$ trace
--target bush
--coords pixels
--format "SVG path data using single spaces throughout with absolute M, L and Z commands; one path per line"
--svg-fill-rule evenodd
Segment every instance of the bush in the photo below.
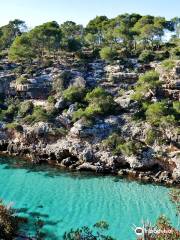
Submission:
M 170 57 L 170 53 L 167 51 L 157 51 L 159 52 L 155 52 L 155 59 L 153 60 L 162 61 Z
M 21 117 L 25 117 L 27 114 L 31 114 L 34 106 L 32 102 L 30 101 L 25 101 L 27 102 L 22 102 L 19 107 L 19 111 L 18 112 Z
M 107 148 L 107 147 L 114 151 L 117 147 L 118 145 L 124 142 L 124 141 L 121 136 L 117 133 L 112 133 L 114 134 L 109 135 L 107 139 L 103 140 L 103 141 L 102 143 L 105 148 Z
M 119 154 L 117 153 L 122 153 L 123 155 L 130 156 L 134 154 L 135 152 L 135 146 L 133 142 L 131 140 L 130 142 L 126 142 L 122 144 L 118 144 L 115 150 L 116 153 Z
M 73 39 L 75 38 L 71 39 L 68 39 L 67 46 L 67 50 L 70 52 L 76 52 L 80 50 L 82 46 L 80 41 L 77 39 Z
M 63 92 L 63 96 L 65 100 L 72 103 L 75 102 L 81 102 L 83 99 L 85 95 L 85 89 L 81 87 L 77 87 L 73 86 L 71 87 L 70 87 Z
M 154 103 L 150 105 L 149 106 L 146 112 L 146 117 L 147 121 L 148 121 L 153 125 L 157 126 L 161 123 L 162 119 L 162 117 L 166 116 L 168 113 L 168 108 L 166 103 L 164 102 L 158 102 Z
M 155 91 L 156 89 L 160 84 L 159 78 L 159 74 L 155 71 L 149 71 L 144 74 L 145 75 L 140 76 L 135 89 L 135 92 L 132 97 L 133 100 L 140 101 L 144 100 L 146 93 L 148 93 L 151 89 L 151 91 Z
M 24 84 L 28 83 L 28 82 L 27 78 L 20 76 L 22 77 L 17 78 L 16 81 L 17 84 Z
M 104 90 L 104 89 L 100 87 L 96 87 L 96 88 L 91 91 L 92 92 L 87 93 L 86 98 L 85 96 L 85 100 L 91 103 L 95 101 L 96 99 L 105 98 L 110 95 Z
M 161 65 L 162 65 L 163 68 L 167 71 L 168 71 L 172 70 L 175 66 L 176 64 L 174 60 L 173 60 L 167 59 L 169 60 L 164 60 Z
M 173 101 L 173 108 L 176 114 L 180 114 L 180 102 L 179 101 L 175 101 L 174 103 Z
M 84 117 L 91 120 L 92 119 L 97 116 L 104 116 L 111 113 L 116 111 L 116 107 L 117 105 L 114 101 L 113 97 L 103 89 L 99 87 L 98 87 L 86 94 L 85 101 L 86 101 L 90 104 L 83 110 L 82 108 L 75 112 L 73 116 L 73 119 L 76 120 L 80 118 Z
M 54 79 L 53 84 L 53 90 L 57 92 L 60 92 L 67 88 L 72 77 L 72 73 L 69 71 L 64 71 Z
M 20 124 L 16 123 L 8 123 L 10 124 L 6 124 L 6 128 L 8 129 L 12 129 L 17 131 L 18 132 L 23 132 L 23 128 Z
M 54 96 L 49 96 L 48 99 L 48 103 L 53 104 L 55 103 L 55 99 Z
M 24 118 L 24 121 L 29 123 L 36 122 L 48 122 L 51 118 L 52 117 L 51 113 L 47 113 L 47 111 L 41 107 L 39 106 L 38 106 L 34 108 L 32 115 L 29 115 Z
M 116 56 L 117 55 L 117 51 L 116 51 L 110 47 L 105 47 L 101 49 L 100 54 L 101 59 L 109 61 L 113 60 Z
M 180 46 L 178 47 L 176 47 L 171 50 L 171 57 L 178 60 L 180 59 Z
M 153 145 L 157 137 L 157 131 L 153 130 L 154 129 L 149 129 L 146 135 L 145 143 L 148 145 Z
M 12 121 L 15 116 L 16 114 L 17 116 L 17 113 L 18 109 L 16 105 L 12 104 L 9 105 L 7 110 L 1 110 L 0 115 L 0 121 Z
M 143 63 L 148 63 L 154 60 L 154 53 L 152 51 L 148 50 L 144 50 L 140 55 L 139 57 L 139 61 Z

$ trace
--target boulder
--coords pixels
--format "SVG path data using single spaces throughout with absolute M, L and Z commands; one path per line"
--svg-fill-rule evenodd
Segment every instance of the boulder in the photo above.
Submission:
M 63 99 L 63 97 L 59 98 L 61 99 L 58 99 L 55 105 L 55 108 L 59 110 L 60 110 L 60 111 L 65 109 L 67 105 L 66 101 Z
M 86 82 L 84 78 L 80 76 L 75 77 L 70 83 L 70 86 L 78 87 L 83 88 L 85 88 L 86 84 Z
M 66 113 L 66 115 L 70 116 L 71 118 L 73 114 L 76 110 L 77 112 L 78 106 L 78 105 L 76 102 L 75 104 L 71 104 L 68 109 Z
M 61 163 L 63 165 L 67 167 L 71 166 L 74 162 L 74 160 L 70 157 L 66 157 L 68 158 L 63 159 Z
M 91 163 L 84 163 L 77 167 L 77 170 L 82 171 L 88 171 L 97 172 L 98 171 L 98 167 L 90 164 Z
M 82 153 L 82 157 L 83 161 L 88 162 L 93 162 L 94 158 L 93 152 L 92 149 L 84 149 L 84 151 Z

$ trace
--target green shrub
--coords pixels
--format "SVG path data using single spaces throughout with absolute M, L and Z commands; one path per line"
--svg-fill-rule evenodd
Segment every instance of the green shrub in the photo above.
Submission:
M 19 132 L 23 132 L 23 128 L 22 125 L 21 125 L 17 123 L 8 123 L 10 124 L 6 124 L 6 128 L 9 129 L 13 129 Z
M 117 55 L 117 51 L 116 50 L 111 48 L 112 47 L 105 47 L 101 49 L 100 54 L 101 59 L 109 61 L 113 60 Z
M 85 90 L 84 88 L 72 86 L 72 87 L 67 88 L 69 89 L 64 90 L 63 95 L 64 99 L 69 102 L 73 103 L 74 102 L 81 102 L 83 99 L 85 95 Z
M 150 105 L 149 106 L 146 112 L 146 117 L 147 121 L 151 123 L 153 125 L 157 126 L 161 123 L 162 119 L 162 117 L 166 116 L 168 113 L 168 107 L 166 103 L 164 102 L 158 102 L 154 103 Z
M 53 104 L 55 103 L 55 97 L 53 96 L 49 96 L 48 99 L 48 103 Z
M 174 60 L 175 59 L 179 60 L 180 58 L 180 46 L 176 47 L 171 50 L 171 56 Z
M 164 60 L 161 65 L 162 65 L 163 68 L 168 71 L 172 70 L 175 66 L 176 64 L 174 60 L 167 59 L 169 60 Z
M 25 117 L 27 114 L 31 114 L 34 106 L 32 102 L 30 101 L 25 101 L 27 102 L 22 102 L 19 107 L 19 111 L 18 112 L 21 117 Z
M 139 57 L 139 61 L 144 63 L 148 63 L 154 60 L 154 53 L 152 51 L 148 50 L 144 50 L 140 55 Z
M 170 54 L 167 50 L 165 51 L 161 51 L 155 52 L 155 55 L 154 60 L 161 61 L 165 60 L 165 59 L 169 58 Z
M 62 128 L 53 128 L 51 132 L 49 133 L 53 136 L 56 136 L 61 137 L 66 135 L 67 134 L 67 130 L 65 128 L 61 127 Z
M 53 90 L 56 92 L 61 92 L 68 87 L 70 81 L 72 77 L 72 73 L 69 71 L 64 71 L 54 79 L 53 84 Z
M 175 101 L 174 103 L 173 101 L 173 108 L 176 113 L 176 114 L 180 114 L 180 102 L 179 101 Z
M 12 121 L 13 119 L 17 114 L 18 109 L 16 105 L 12 104 L 9 105 L 7 110 L 1 110 L 0 115 L 0 121 L 5 121 L 3 120 L 8 121 Z
M 22 77 L 17 78 L 16 81 L 17 84 L 24 84 L 28 83 L 28 82 L 27 78 L 20 76 Z
M 86 94 L 85 101 L 87 101 L 89 105 L 84 109 L 80 109 L 74 113 L 73 118 L 75 120 L 84 117 L 91 120 L 92 119 L 97 116 L 104 116 L 113 112 L 113 114 L 116 110 L 117 105 L 114 101 L 113 97 L 103 89 L 99 87 L 98 87 Z
M 159 74 L 155 71 L 149 71 L 142 75 L 140 76 L 138 82 L 137 81 L 137 86 L 135 88 L 135 92 L 132 97 L 133 100 L 140 101 L 144 100 L 145 94 L 149 92 L 151 89 L 151 91 L 155 91 L 156 89 L 160 84 L 159 78 Z
M 145 143 L 148 145 L 153 145 L 157 137 L 157 131 L 153 129 L 149 129 L 146 135 Z
M 85 100 L 91 103 L 95 101 L 96 99 L 105 98 L 110 95 L 104 90 L 104 89 L 100 87 L 98 87 L 94 88 L 91 92 L 87 93 L 87 94 L 85 98 Z
M 124 155 L 129 156 L 133 155 L 135 152 L 135 146 L 133 142 L 131 140 L 130 142 L 126 142 L 122 144 L 118 144 L 115 150 L 115 151 L 118 155 L 120 153 Z
M 34 107 L 34 109 L 32 115 L 29 115 L 24 118 L 24 121 L 29 123 L 36 122 L 48 122 L 51 118 L 52 116 L 50 112 L 48 112 L 40 106 L 38 106 Z
M 104 140 L 103 141 L 102 143 L 104 147 L 107 147 L 114 151 L 117 147 L 118 145 L 124 142 L 124 141 L 121 136 L 117 133 L 112 133 L 112 134 L 108 136 L 109 137 Z

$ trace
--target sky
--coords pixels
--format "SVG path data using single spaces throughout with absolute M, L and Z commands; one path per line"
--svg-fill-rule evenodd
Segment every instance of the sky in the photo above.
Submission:
M 98 15 L 105 15 L 110 18 L 125 13 L 139 13 L 143 15 L 148 14 L 159 16 L 165 16 L 168 20 L 176 16 L 180 16 L 180 0 L 4 0 L 0 0 L 0 26 L 7 24 L 10 20 L 17 19 L 17 18 L 25 21 L 29 27 L 33 27 L 42 23 L 50 21 L 56 21 L 60 24 L 68 20 L 75 21 L 76 23 L 86 25 L 90 19 L 92 19 Z

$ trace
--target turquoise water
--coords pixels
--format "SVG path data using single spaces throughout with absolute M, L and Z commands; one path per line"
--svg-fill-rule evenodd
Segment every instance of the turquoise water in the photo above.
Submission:
M 1 158 L 0 161 L 0 196 L 6 203 L 13 202 L 14 208 L 19 209 L 19 215 L 27 216 L 31 219 L 32 216 L 39 216 L 45 223 L 43 230 L 52 235 L 44 239 L 60 239 L 65 231 L 85 225 L 91 226 L 98 221 L 103 220 L 107 221 L 110 225 L 109 233 L 118 239 L 128 240 L 135 239 L 135 235 L 132 229 L 133 223 L 137 226 L 141 226 L 142 221 L 147 219 L 154 222 L 160 214 L 164 214 L 168 216 L 172 222 L 174 226 L 177 226 L 177 220 L 174 207 L 169 200 L 168 195 L 169 189 L 161 186 L 145 185 L 120 179 L 112 176 L 93 176 L 86 173 L 71 173 L 62 171 L 46 166 L 28 166 L 25 162 Z

